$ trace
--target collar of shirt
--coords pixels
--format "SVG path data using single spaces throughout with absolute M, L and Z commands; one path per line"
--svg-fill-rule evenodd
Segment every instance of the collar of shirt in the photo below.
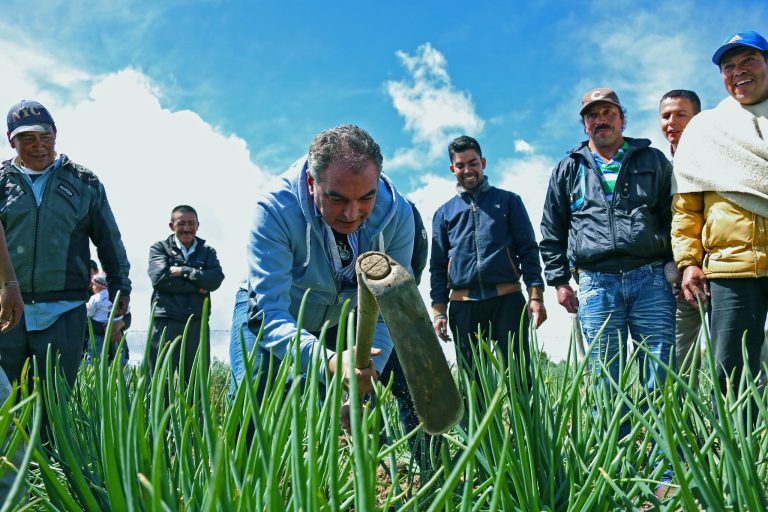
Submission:
M 180 241 L 174 234 L 174 241 L 177 247 L 182 253 L 186 262 L 188 261 L 189 255 L 195 251 L 197 246 L 197 242 L 196 238 L 188 250 Z
M 355 266 L 359 252 L 358 248 L 359 232 L 365 226 L 365 222 L 354 232 L 347 235 L 347 239 L 352 253 L 350 264 L 345 267 L 343 265 L 332 229 L 325 221 L 315 203 L 312 195 L 312 200 L 313 210 L 315 217 L 318 217 L 322 228 L 325 251 L 330 265 L 337 279 L 337 284 L 343 288 L 356 280 Z

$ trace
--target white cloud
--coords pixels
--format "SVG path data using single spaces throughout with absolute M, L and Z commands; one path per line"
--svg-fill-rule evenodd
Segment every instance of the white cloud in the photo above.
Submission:
M 52 112 L 58 128 L 57 150 L 94 171 L 104 184 L 131 262 L 133 327 L 135 331 L 146 329 L 149 317 L 151 288 L 146 270 L 149 245 L 171 234 L 168 223 L 172 207 L 181 203 L 191 204 L 198 210 L 201 224 L 199 235 L 217 249 L 227 279 L 221 289 L 213 294 L 211 326 L 213 330 L 229 329 L 235 289 L 246 271 L 246 244 L 254 193 L 268 176 L 251 161 L 248 147 L 242 138 L 221 133 L 192 111 L 171 111 L 161 106 L 158 90 L 144 74 L 129 68 L 100 77 L 60 64 L 47 53 L 21 49 L 8 42 L 0 42 L 0 71 L 4 80 L 0 104 L 9 106 L 22 98 L 39 99 Z M 62 87 L 80 87 L 85 93 L 78 99 L 56 94 L 49 77 Z M 221 338 L 211 353 L 225 359 L 227 347 Z M 7 142 L 2 141 L 0 151 L 7 158 L 13 154 Z M 16 59 L 21 51 L 25 52 L 23 60 Z
M 395 156 L 386 163 L 389 170 L 401 167 L 422 168 L 432 163 L 444 154 L 451 139 L 463 133 L 478 135 L 483 131 L 484 121 L 476 114 L 473 102 L 468 92 L 456 90 L 452 84 L 447 71 L 447 62 L 443 54 L 434 48 L 429 42 L 418 47 L 413 56 L 400 50 L 396 54 L 409 73 L 409 77 L 399 81 L 387 81 L 387 90 L 395 108 L 405 121 L 405 129 L 411 136 L 414 148 L 401 148 L 395 151 Z
M 526 141 L 522 139 L 518 139 L 514 141 L 514 150 L 519 153 L 530 154 L 534 153 L 534 148 Z

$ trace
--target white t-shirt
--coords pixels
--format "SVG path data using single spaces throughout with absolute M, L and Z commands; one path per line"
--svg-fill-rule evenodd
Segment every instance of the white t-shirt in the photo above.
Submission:
M 106 288 L 90 297 L 87 306 L 88 310 L 87 314 L 92 320 L 103 323 L 107 322 L 113 305 L 109 299 L 109 293 Z

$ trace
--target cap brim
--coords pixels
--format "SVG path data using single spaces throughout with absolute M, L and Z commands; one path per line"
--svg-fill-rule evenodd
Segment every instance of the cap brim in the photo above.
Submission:
M 728 43 L 721 46 L 714 54 L 712 58 L 712 62 L 719 67 L 721 59 L 725 53 L 733 49 L 740 47 L 752 48 L 761 51 L 765 51 L 761 47 L 751 44 L 739 42 L 735 42 L 733 43 Z
M 586 111 L 593 105 L 599 103 L 608 103 L 618 107 L 620 110 L 622 107 L 620 104 L 608 99 L 602 98 L 590 102 L 583 106 L 581 110 L 579 116 L 583 116 Z
M 43 133 L 47 132 L 51 129 L 52 125 L 38 124 L 40 125 L 33 125 L 21 126 L 12 131 L 8 136 L 9 139 L 11 139 L 20 133 L 27 132 L 32 132 Z

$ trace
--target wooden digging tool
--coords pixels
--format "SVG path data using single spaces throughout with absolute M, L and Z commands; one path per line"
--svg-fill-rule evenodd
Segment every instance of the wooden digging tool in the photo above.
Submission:
M 378 252 L 366 252 L 358 257 L 356 264 L 358 283 L 358 294 L 356 350 L 356 368 L 367 368 L 370 361 L 370 352 L 379 309 L 387 326 L 396 351 L 418 416 L 422 422 L 425 431 L 431 434 L 440 434 L 447 431 L 463 417 L 463 403 L 424 304 L 413 279 L 407 269 L 385 254 Z

